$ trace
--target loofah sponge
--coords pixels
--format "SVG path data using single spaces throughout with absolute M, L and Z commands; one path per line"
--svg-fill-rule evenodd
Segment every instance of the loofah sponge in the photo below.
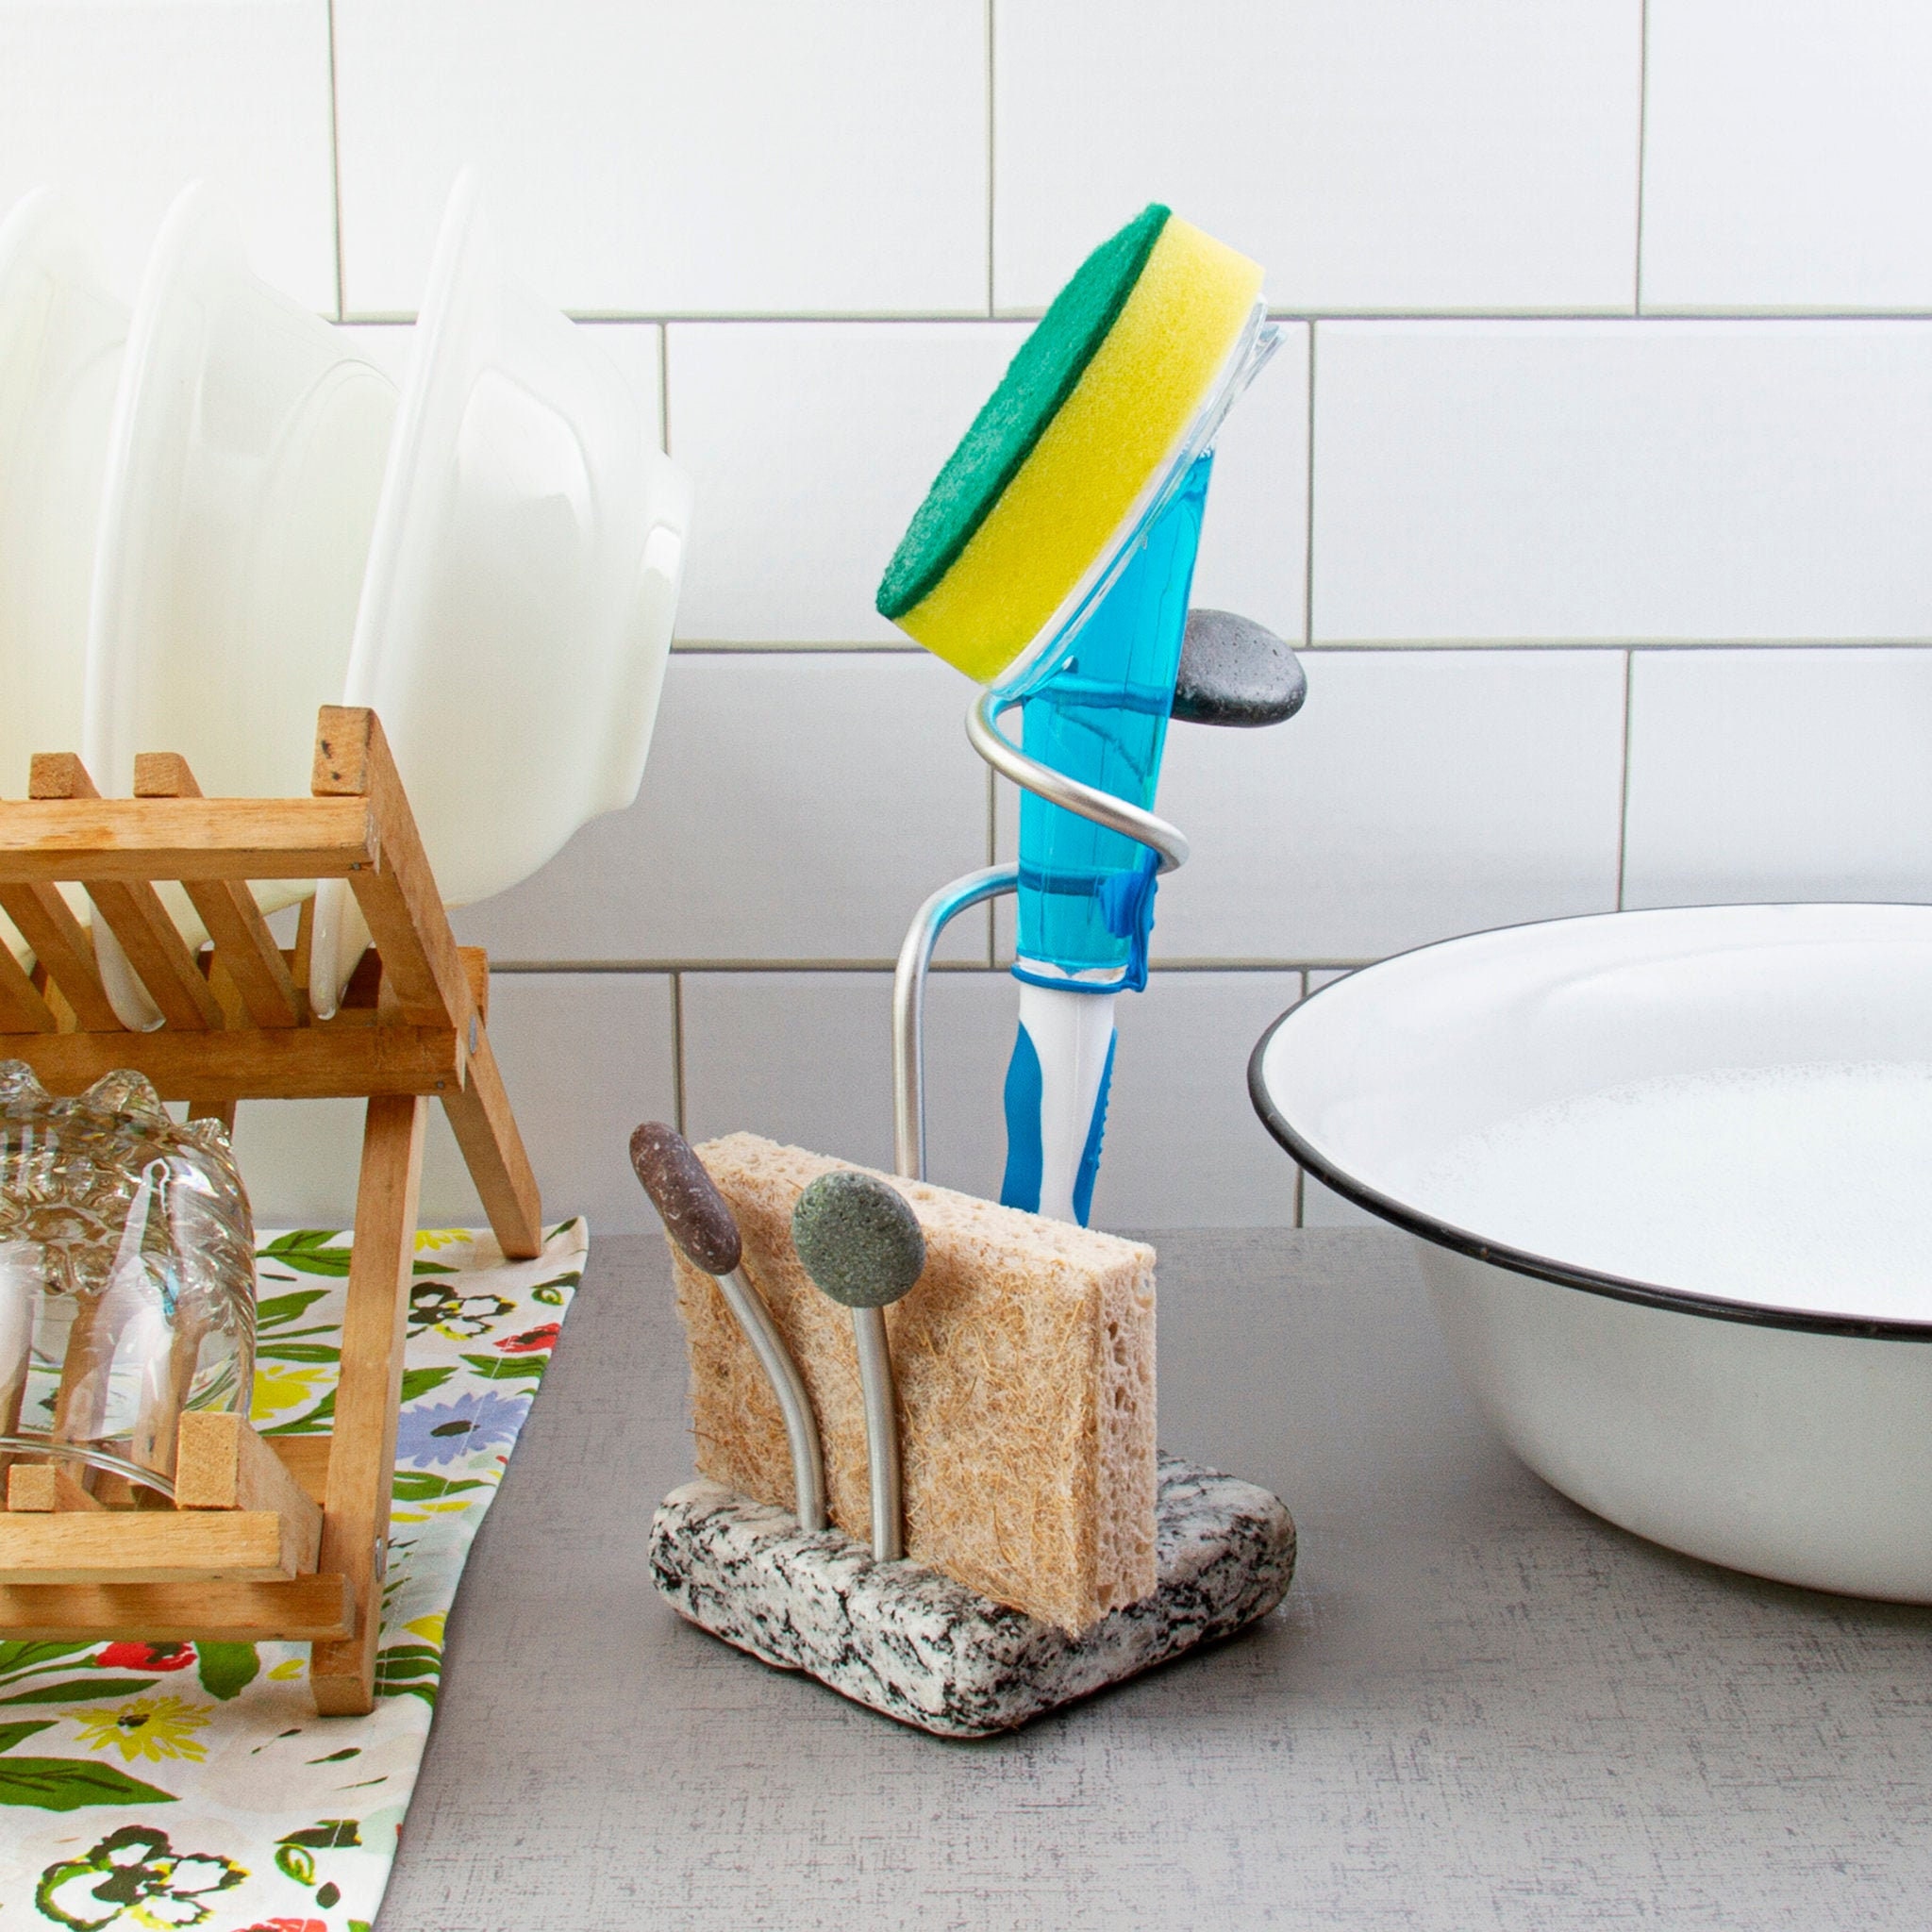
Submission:
M 1145 1246 L 912 1181 L 888 1180 L 916 1213 L 925 1258 L 915 1288 L 885 1311 L 901 1413 L 908 1556 L 991 1598 L 1074 1634 L 1157 1589 L 1154 1252 Z M 740 1133 L 696 1149 L 739 1224 L 743 1265 L 799 1366 L 819 1422 L 832 1520 L 856 1539 L 869 1532 L 868 1468 L 861 1390 L 849 1315 L 812 1285 L 792 1243 L 793 1209 L 810 1184 L 845 1164 Z M 700 1474 L 760 1503 L 792 1506 L 791 1465 L 782 1422 L 767 1383 L 716 1285 L 673 1245 L 679 1307 L 691 1350 L 692 1419 Z M 900 1278 L 912 1260 L 911 1243 L 891 1237 L 880 1268 Z
M 1262 281 L 1259 266 L 1155 204 L 1092 253 L 1037 325 L 922 504 L 880 582 L 876 608 L 919 641 L 981 683 L 990 683 L 1031 643 L 1106 549 L 1140 493 L 1175 452 L 1252 312 Z

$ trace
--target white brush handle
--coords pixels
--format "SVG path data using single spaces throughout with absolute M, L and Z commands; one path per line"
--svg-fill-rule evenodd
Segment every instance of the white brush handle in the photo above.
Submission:
M 1003 1200 L 1050 1218 L 1084 1224 L 1105 1109 L 1113 1041 L 1115 994 L 1067 991 L 1021 982 L 1020 1032 L 1007 1091 L 1008 1172 Z

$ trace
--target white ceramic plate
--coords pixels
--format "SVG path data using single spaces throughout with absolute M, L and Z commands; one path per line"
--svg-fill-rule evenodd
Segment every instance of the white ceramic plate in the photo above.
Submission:
M 381 718 L 445 901 L 459 906 L 508 889 L 539 868 L 589 819 L 634 800 L 650 741 L 678 591 L 690 513 L 689 483 L 656 445 L 636 397 L 585 332 L 505 275 L 474 176 L 457 182 L 440 235 L 381 501 L 342 702 L 374 707 Z M 368 941 L 352 896 L 341 882 L 324 882 L 317 894 L 310 998 L 326 1013 Z
M 138 751 L 180 751 L 209 796 L 306 795 L 319 706 L 340 701 L 396 404 L 395 386 L 336 330 L 251 273 L 233 222 L 205 185 L 183 192 L 164 222 L 137 302 L 113 423 L 88 645 L 82 756 L 105 793 L 127 793 Z M 102 929 L 104 971 L 118 1011 L 129 1024 L 153 1024 L 158 1017 Z M 273 881 L 258 893 L 267 910 L 305 895 L 304 882 Z M 184 895 L 169 901 L 191 943 L 205 937 Z

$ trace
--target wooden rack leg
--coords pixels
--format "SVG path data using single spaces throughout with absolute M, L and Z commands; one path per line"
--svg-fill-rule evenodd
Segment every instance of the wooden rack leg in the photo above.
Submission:
M 427 1102 L 413 1096 L 378 1096 L 368 1102 L 319 1568 L 347 1574 L 356 1597 L 356 1633 L 349 1640 L 313 1645 L 310 1679 L 318 1709 L 325 1715 L 360 1715 L 373 1708 L 375 1667 L 388 1534 L 405 1337 Z
M 467 1074 L 463 1088 L 442 1095 L 446 1115 L 504 1255 L 509 1258 L 532 1258 L 542 1251 L 540 1194 L 486 1031 L 480 1024 L 474 1024 Z

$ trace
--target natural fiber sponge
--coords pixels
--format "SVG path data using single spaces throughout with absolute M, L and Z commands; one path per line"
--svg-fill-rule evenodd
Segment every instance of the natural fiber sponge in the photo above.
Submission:
M 1148 1247 L 916 1182 L 891 1180 L 915 1210 L 925 1243 L 925 1266 L 912 1291 L 885 1312 L 900 1405 L 908 1555 L 991 1598 L 1075 1634 L 1156 1590 L 1155 1254 Z M 814 1178 L 848 1165 L 742 1133 L 702 1144 L 696 1151 L 738 1218 L 743 1263 L 798 1363 L 819 1420 L 832 1521 L 860 1541 L 871 1534 L 863 1408 L 850 1314 L 813 1287 L 791 1246 L 792 1208 Z M 757 1500 L 790 1508 L 794 1502 L 786 1436 L 767 1382 L 714 1283 L 674 1250 L 678 1301 L 691 1350 L 692 1408 L 698 1473 Z
M 989 683 L 1030 644 L 1107 546 L 1140 493 L 1175 452 L 1252 311 L 1262 279 L 1259 266 L 1155 204 L 1091 255 L 1037 325 L 919 508 L 880 584 L 876 608 L 919 641 L 981 683 Z

